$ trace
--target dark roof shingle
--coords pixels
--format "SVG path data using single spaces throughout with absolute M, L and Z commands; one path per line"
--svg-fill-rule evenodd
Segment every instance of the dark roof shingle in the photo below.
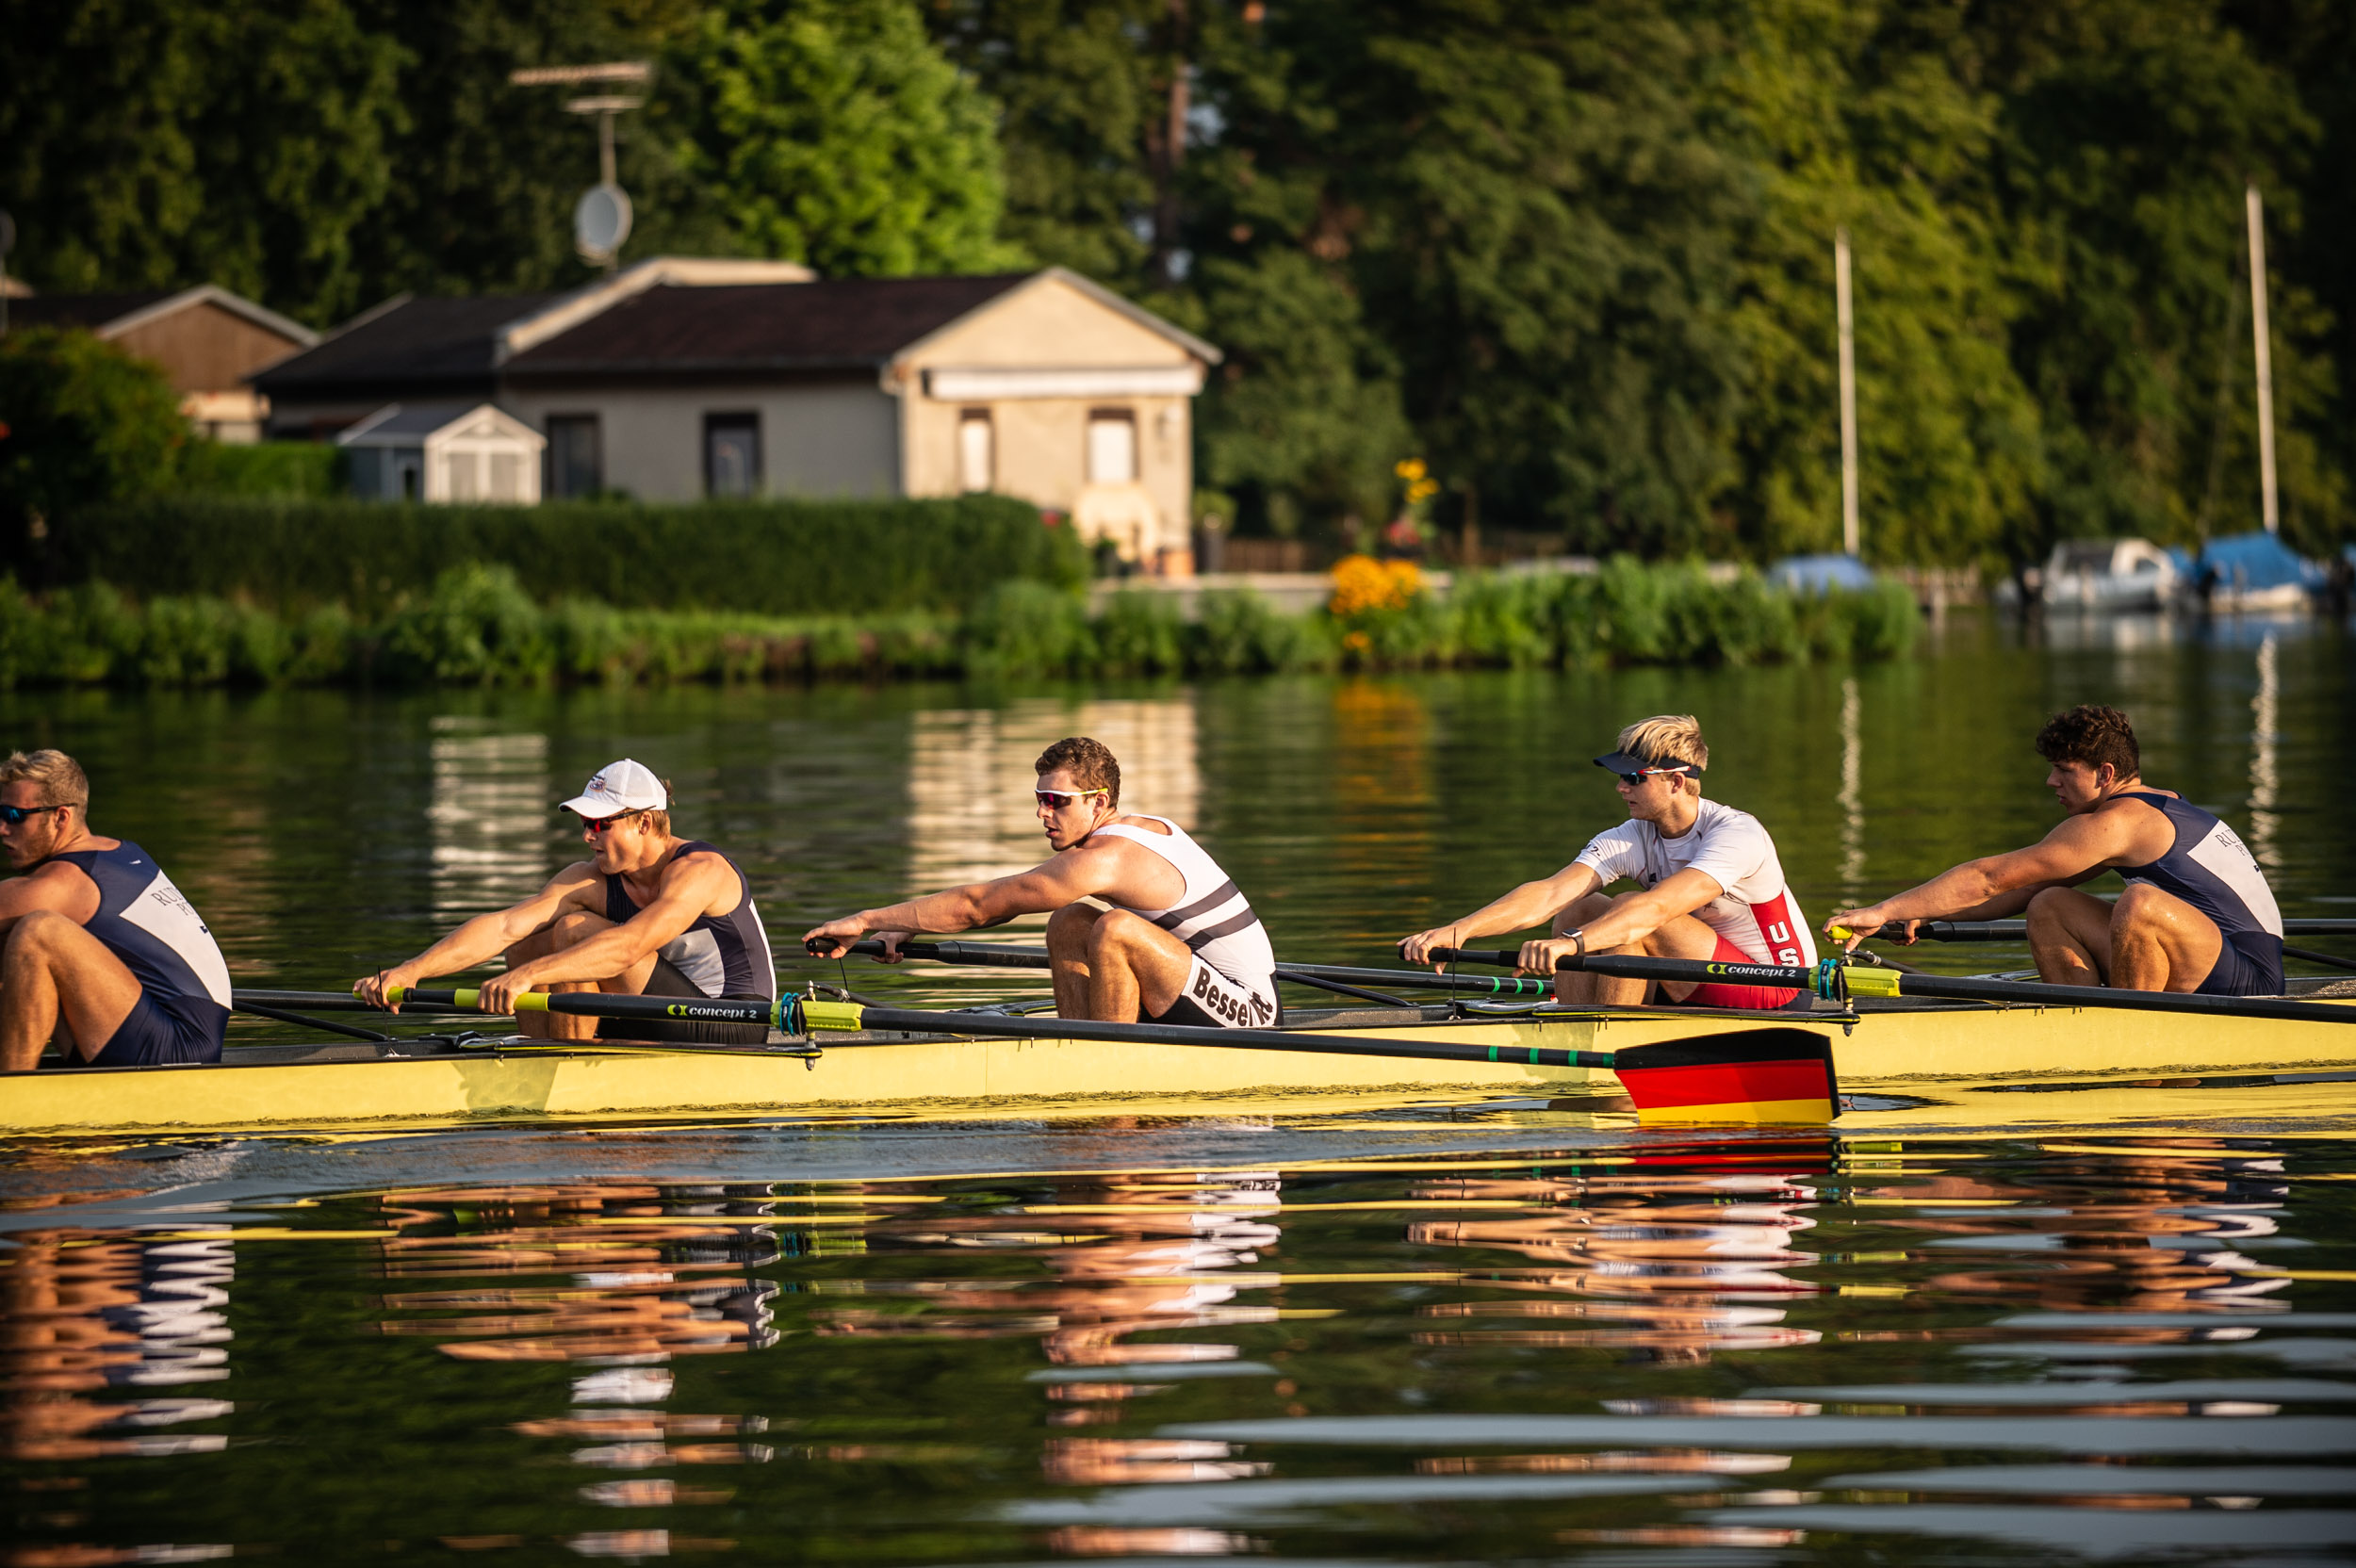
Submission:
M 10 297 L 8 309 L 12 327 L 56 326 L 95 329 L 174 296 L 179 290 L 152 290 L 132 292 L 77 294 L 41 294 L 25 297 Z
M 519 379 L 601 373 L 786 370 L 859 368 L 881 364 L 908 345 L 1037 275 L 1018 274 L 851 280 L 721 286 L 656 286 L 507 361 L 503 374 Z
M 273 396 L 344 386 L 385 387 L 481 383 L 487 389 L 494 371 L 494 336 L 499 328 L 561 298 L 553 293 L 517 295 L 410 299 L 252 377 L 254 386 Z

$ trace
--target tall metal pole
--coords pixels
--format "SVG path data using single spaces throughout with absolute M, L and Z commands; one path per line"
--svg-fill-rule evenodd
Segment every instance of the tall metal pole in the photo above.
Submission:
M 2258 188 L 2252 183 L 2246 188 L 2246 204 L 2250 262 L 2260 453 L 2263 526 L 2269 534 L 2279 533 L 2280 522 L 2274 443 L 2263 204 Z
M 1860 538 L 1854 335 L 1850 241 L 1844 226 L 1836 230 L 1835 260 L 1839 355 L 1839 380 L 1841 449 L 1842 523 L 1843 552 L 1852 557 L 1860 556 Z

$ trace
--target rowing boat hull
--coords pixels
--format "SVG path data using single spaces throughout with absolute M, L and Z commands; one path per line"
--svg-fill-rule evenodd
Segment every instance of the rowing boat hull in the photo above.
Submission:
M 913 1115 L 991 1115 L 1017 1109 L 1205 1108 L 1206 1101 L 1304 1111 L 1319 1099 L 1593 1096 L 1615 1090 L 1609 1071 L 1516 1062 L 1530 1047 L 1608 1052 L 1666 1040 L 1803 1022 L 1790 1015 L 1738 1017 L 1636 1009 L 1545 1018 L 1430 1021 L 1313 1031 L 1371 1040 L 1447 1039 L 1493 1047 L 1494 1061 L 1429 1061 L 1391 1056 L 1064 1040 L 914 1038 L 829 1041 L 816 1061 L 760 1053 L 602 1047 L 488 1051 L 418 1057 L 12 1074 L 0 1081 L 0 1135 L 197 1132 L 440 1126 L 485 1121 L 671 1119 L 886 1111 Z M 1867 1007 L 1850 1027 L 1825 1019 L 1808 1025 L 1830 1036 L 1842 1087 L 1906 1095 L 1970 1086 L 2226 1076 L 2356 1069 L 2356 1027 L 2332 1023 L 2190 1018 L 2080 1008 Z

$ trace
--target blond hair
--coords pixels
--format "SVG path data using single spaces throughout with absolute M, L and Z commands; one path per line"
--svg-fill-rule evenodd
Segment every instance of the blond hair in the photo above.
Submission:
M 29 753 L 15 751 L 0 763 L 0 787 L 22 781 L 31 781 L 41 788 L 41 806 L 70 806 L 87 809 L 89 792 L 87 775 L 71 756 L 52 748 L 41 748 Z
M 1696 717 L 1689 715 L 1655 715 L 1628 726 L 1619 733 L 1616 748 L 1653 763 L 1686 762 L 1698 770 L 1707 768 L 1709 752 Z

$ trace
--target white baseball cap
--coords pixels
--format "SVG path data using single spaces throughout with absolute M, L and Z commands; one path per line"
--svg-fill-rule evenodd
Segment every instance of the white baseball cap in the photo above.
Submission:
M 624 759 L 606 765 L 592 776 L 581 796 L 560 803 L 559 809 L 571 810 L 585 819 L 599 819 L 632 810 L 668 808 L 667 793 L 654 772 L 633 760 Z

